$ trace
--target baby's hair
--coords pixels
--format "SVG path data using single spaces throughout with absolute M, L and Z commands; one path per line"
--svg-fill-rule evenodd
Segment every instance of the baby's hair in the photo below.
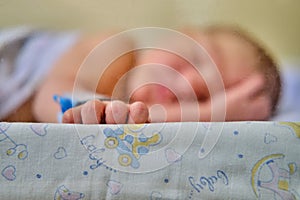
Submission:
M 223 25 L 212 25 L 204 27 L 204 31 L 208 34 L 212 34 L 225 33 L 233 35 L 251 45 L 255 50 L 258 56 L 256 64 L 256 68 L 264 74 L 265 74 L 265 83 L 264 92 L 270 95 L 271 99 L 271 109 L 273 115 L 276 110 L 279 100 L 281 92 L 281 81 L 279 69 L 277 63 L 274 58 L 270 53 L 265 46 L 263 46 L 261 41 L 254 37 L 246 31 L 239 26 Z

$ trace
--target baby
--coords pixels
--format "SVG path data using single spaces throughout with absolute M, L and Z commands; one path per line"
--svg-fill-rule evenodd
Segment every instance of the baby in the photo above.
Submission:
M 211 26 L 200 29 L 186 29 L 181 31 L 202 46 L 206 50 L 200 53 L 188 44 L 183 44 L 171 37 L 167 40 L 161 42 L 171 49 L 182 53 L 182 55 L 161 49 L 152 49 L 140 50 L 127 53 L 114 60 L 107 68 L 104 64 L 107 57 L 116 50 L 122 52 L 122 49 L 134 49 L 134 42 L 125 38 L 117 41 L 103 51 L 97 53 L 97 48 L 92 51 L 101 41 L 105 47 L 105 41 L 112 33 L 93 36 L 83 36 L 53 64 L 49 73 L 31 97 L 17 112 L 10 116 L 7 120 L 12 120 L 21 113 L 26 113 L 23 121 L 57 122 L 57 115 L 60 111 L 60 106 L 52 100 L 54 94 L 62 95 L 80 90 L 90 94 L 99 94 L 114 100 L 101 100 L 92 95 L 89 100 L 64 112 L 62 118 L 63 123 L 83 123 L 88 124 L 109 123 L 137 123 L 175 121 L 218 121 L 249 120 L 266 120 L 275 112 L 280 92 L 280 77 L 275 63 L 262 46 L 240 29 L 226 26 Z M 94 73 L 100 69 L 101 73 Z M 84 59 L 89 55 L 89 59 Z

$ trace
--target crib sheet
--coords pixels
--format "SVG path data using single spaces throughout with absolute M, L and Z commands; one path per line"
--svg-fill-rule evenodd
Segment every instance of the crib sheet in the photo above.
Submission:
M 288 122 L 222 122 L 206 123 L 200 122 L 166 123 L 131 125 L 83 125 L 32 123 L 9 123 L 1 122 L 0 130 L 0 199 L 223 199 L 300 199 L 300 123 Z

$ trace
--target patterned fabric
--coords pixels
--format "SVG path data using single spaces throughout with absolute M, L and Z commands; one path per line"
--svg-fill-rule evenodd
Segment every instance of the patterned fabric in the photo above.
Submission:
M 0 123 L 0 199 L 223 199 L 300 199 L 300 162 L 299 158 L 300 146 L 300 123 L 286 122 L 245 122 L 205 123 L 188 122 L 184 123 L 166 123 L 131 125 L 82 125 L 31 123 Z

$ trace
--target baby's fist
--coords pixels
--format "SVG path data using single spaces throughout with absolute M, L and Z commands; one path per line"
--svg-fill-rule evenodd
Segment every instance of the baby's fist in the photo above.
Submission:
M 65 112 L 63 116 L 63 123 L 72 123 L 95 124 L 103 123 L 110 124 L 116 124 L 137 123 L 144 123 L 148 122 L 149 112 L 147 107 L 144 103 L 140 102 L 135 102 L 131 104 L 127 104 L 121 101 L 116 100 L 112 101 L 91 100 L 79 106 L 70 109 Z

